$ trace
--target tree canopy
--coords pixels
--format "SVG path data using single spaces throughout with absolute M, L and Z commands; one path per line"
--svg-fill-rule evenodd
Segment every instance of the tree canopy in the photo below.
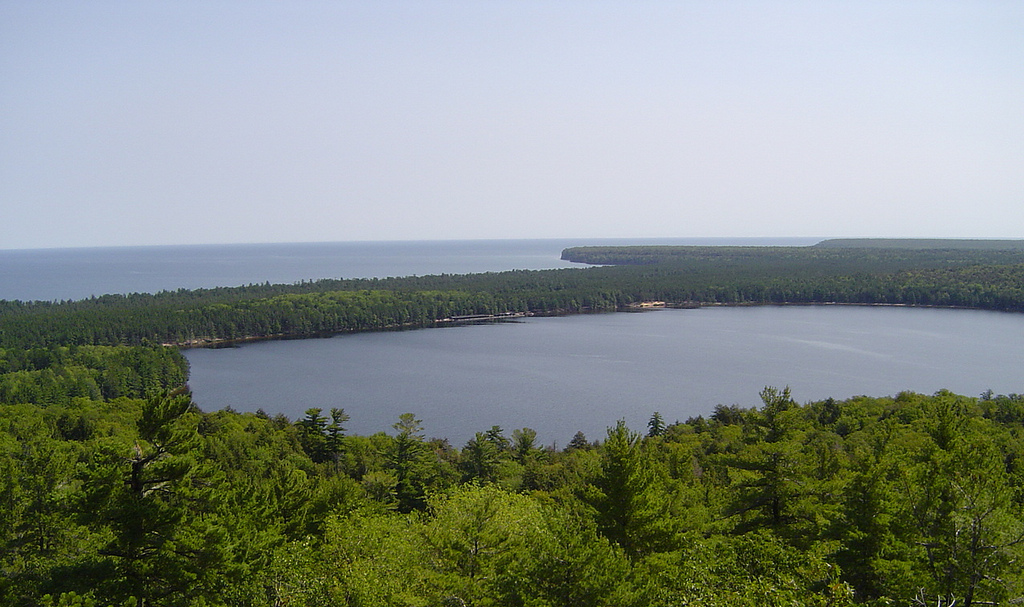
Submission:
M 631 265 L 551 271 L 303 283 L 100 297 L 76 302 L 0 302 L 0 605 L 96 606 L 461 605 L 486 606 L 867 605 L 1012 605 L 1024 598 L 1024 396 L 985 394 L 975 397 L 944 392 L 796 403 L 787 387 L 765 387 L 759 408 L 708 403 L 709 415 L 671 423 L 654 411 L 644 433 L 612 420 L 605 436 L 592 440 L 577 432 L 562 450 L 538 445 L 534 429 L 482 428 L 462 447 L 430 434 L 413 412 L 402 414 L 389 431 L 363 436 L 346 432 L 346 410 L 310 407 L 298 421 L 277 414 L 198 410 L 187 391 L 188 366 L 173 344 L 433 325 L 465 316 L 610 310 L 645 301 L 717 303 L 896 303 L 1024 310 L 1024 259 L 1015 251 L 819 248 L 813 251 L 764 249 L 588 251 L 589 261 Z

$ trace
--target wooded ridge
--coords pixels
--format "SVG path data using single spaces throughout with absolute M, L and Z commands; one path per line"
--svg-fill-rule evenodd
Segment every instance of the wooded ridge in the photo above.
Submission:
M 839 303 L 941 306 L 1024 312 L 1024 250 L 926 249 L 866 249 L 799 247 L 590 247 L 565 250 L 564 258 L 598 264 L 624 264 L 598 267 L 401 278 L 311 281 L 288 285 L 263 285 L 102 296 L 79 301 L 47 302 L 0 301 L 0 347 L 24 348 L 63 345 L 190 345 L 230 340 L 275 337 L 300 337 L 345 332 L 430 326 L 442 319 L 466 315 L 516 313 L 549 314 L 612 311 L 643 301 L 707 304 Z

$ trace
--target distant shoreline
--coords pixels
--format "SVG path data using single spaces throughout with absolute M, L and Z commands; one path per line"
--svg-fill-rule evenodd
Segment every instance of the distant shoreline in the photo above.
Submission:
M 268 341 L 294 341 L 310 339 L 327 339 L 339 336 L 369 333 L 383 333 L 449 327 L 470 324 L 488 324 L 506 322 L 515 322 L 520 319 L 529 317 L 550 318 L 603 314 L 652 312 L 662 310 L 695 310 L 703 308 L 803 307 L 889 307 L 978 311 L 1017 314 L 1021 312 L 968 307 L 894 303 L 820 302 L 787 302 L 765 303 L 751 302 L 731 303 L 709 302 L 659 302 L 665 305 L 643 306 L 642 302 L 610 310 L 596 310 L 537 312 L 521 312 L 486 315 L 471 315 L 476 318 L 454 319 L 439 319 L 427 324 L 411 323 L 375 329 L 356 329 L 307 334 L 287 334 L 283 333 L 261 336 L 247 336 L 236 338 L 206 338 L 177 343 L 169 342 L 160 345 L 183 350 L 192 349 L 209 349 L 228 348 L 246 344 Z

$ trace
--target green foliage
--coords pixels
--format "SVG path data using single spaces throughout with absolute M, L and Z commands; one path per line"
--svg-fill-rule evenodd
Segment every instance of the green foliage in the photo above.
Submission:
M 172 389 L 185 383 L 188 371 L 188 363 L 180 353 L 173 349 L 160 347 L 96 346 L 66 347 L 65 346 L 24 350 L 0 348 L 0 403 L 12 404 L 25 403 L 68 406 L 77 398 L 112 400 L 119 397 L 144 398 L 149 392 Z
M 565 250 L 563 258 L 590 263 L 626 265 L 589 268 L 357 280 L 325 280 L 288 285 L 266 285 L 125 295 L 110 295 L 73 302 L 0 302 L 0 348 L 33 349 L 78 345 L 200 345 L 241 340 L 444 325 L 457 316 L 514 313 L 550 314 L 613 310 L 639 302 L 657 300 L 684 304 L 728 304 L 829 303 L 949 306 L 1024 311 L 1024 251 L 1017 249 L 936 249 L 781 247 L 592 247 Z M 68 385 L 88 389 L 76 375 L 67 377 Z M 40 381 L 45 386 L 50 379 L 19 379 L 16 385 Z M 116 386 L 126 380 L 115 376 Z
M 828 239 L 817 243 L 814 247 L 825 248 L 871 248 L 894 249 L 927 249 L 942 250 L 963 249 L 986 250 L 1019 250 L 1024 249 L 1024 240 L 970 239 L 901 239 L 870 238 L 866 239 Z
M 149 398 L 144 404 L 136 424 L 137 438 L 133 445 L 102 444 L 94 456 L 94 463 L 84 471 L 80 518 L 87 525 L 107 528 L 110 539 L 98 550 L 99 565 L 114 572 L 113 576 L 104 575 L 95 581 L 95 588 L 102 588 L 105 597 L 121 600 L 135 597 L 142 603 L 160 601 L 181 604 L 183 597 L 214 596 L 216 576 L 226 546 L 224 533 L 208 515 L 214 508 L 212 502 L 216 496 L 210 489 L 211 480 L 196 456 L 201 441 L 196 429 L 198 419 L 188 394 L 181 391 Z
M 312 427 L 326 441 L 345 418 L 340 408 L 329 418 L 314 409 L 296 424 L 228 411 L 200 413 L 184 392 L 165 392 L 143 400 L 78 401 L 72 406 L 0 405 L 0 603 L 7 605 L 545 605 L 825 605 L 938 603 L 1006 604 L 1024 595 L 1024 578 L 1018 566 L 1024 556 L 1024 428 L 1014 414 L 1017 397 L 988 395 L 976 400 L 945 393 L 796 404 L 785 389 L 766 388 L 760 410 L 721 409 L 711 418 L 671 424 L 656 436 L 641 436 L 618 422 L 602 441 L 563 451 L 539 448 L 527 428 L 513 433 L 510 441 L 497 426 L 479 433 L 460 453 L 443 441 L 425 440 L 415 415 L 401 415 L 393 435 L 343 436 L 338 456 L 315 461 L 303 432 Z
M 641 556 L 665 547 L 670 542 L 673 531 L 673 521 L 669 511 L 669 500 L 663 486 L 663 468 L 644 447 L 639 435 L 630 431 L 621 420 L 614 428 L 610 428 L 602 449 L 601 472 L 585 490 L 585 500 L 595 509 L 598 528 L 608 539 L 618 544 L 630 555 Z
M 101 297 L 62 303 L 0 301 L 0 604 L 70 606 L 472 605 L 476 606 L 1017 604 L 1024 590 L 1024 396 L 983 394 L 978 400 L 944 392 L 797 404 L 787 389 L 765 388 L 760 409 L 718 405 L 709 417 L 668 424 L 655 412 L 643 437 L 620 422 L 594 443 L 578 432 L 563 451 L 539 447 L 533 430 L 484 429 L 459 450 L 440 439 L 426 440 L 416 415 L 402 414 L 390 435 L 347 436 L 345 410 L 310 408 L 302 419 L 198 410 L 183 389 L 188 367 L 179 351 L 159 345 L 430 326 L 464 314 L 545 313 L 609 310 L 652 299 L 680 303 L 890 303 L 1024 310 L 1024 252 L 1007 248 L 860 248 L 648 248 L 566 251 L 575 260 L 638 265 L 550 271 L 303 283 Z

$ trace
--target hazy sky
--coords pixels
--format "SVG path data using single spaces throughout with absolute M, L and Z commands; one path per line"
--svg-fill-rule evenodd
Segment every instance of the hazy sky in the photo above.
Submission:
M 762 236 L 990 237 L 1024 238 L 1024 1 L 967 1 L 565 1 L 185 1 L 0 1 L 0 248 L 151 244 L 477 238 Z

